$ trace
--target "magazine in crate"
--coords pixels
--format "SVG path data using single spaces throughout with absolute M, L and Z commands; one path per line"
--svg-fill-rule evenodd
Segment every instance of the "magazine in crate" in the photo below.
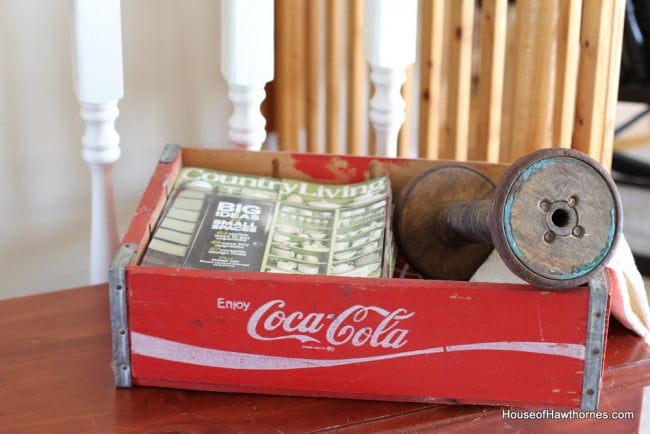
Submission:
M 391 198 L 390 177 L 384 176 L 353 184 L 324 184 L 295 180 L 231 173 L 196 167 L 186 167 L 181 170 L 140 265 L 221 270 L 276 272 L 312 275 L 319 274 L 347 276 L 387 277 L 392 275 L 394 263 L 394 247 L 391 231 Z

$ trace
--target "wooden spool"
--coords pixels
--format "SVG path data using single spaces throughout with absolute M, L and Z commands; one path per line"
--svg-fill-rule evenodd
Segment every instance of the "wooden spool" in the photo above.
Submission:
M 526 155 L 511 166 L 496 186 L 484 175 L 471 167 L 455 164 L 439 166 L 416 177 L 403 189 L 395 208 L 395 236 L 402 255 L 424 277 L 438 279 L 467 280 L 486 259 L 494 246 L 511 271 L 524 280 L 539 287 L 560 289 L 578 286 L 585 283 L 608 262 L 621 232 L 622 214 L 620 199 L 611 177 L 595 160 L 577 151 L 566 149 L 546 149 Z

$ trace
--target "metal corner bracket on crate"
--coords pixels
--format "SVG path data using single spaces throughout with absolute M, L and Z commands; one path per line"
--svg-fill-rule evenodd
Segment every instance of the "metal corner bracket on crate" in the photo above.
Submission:
M 159 160 L 162 163 L 171 163 L 175 161 L 177 156 L 181 149 L 181 145 L 177 144 L 167 144 L 164 149 Z
M 121 245 L 112 262 L 109 269 L 109 296 L 112 337 L 113 359 L 113 368 L 115 385 L 119 387 L 132 387 L 130 353 L 129 332 L 127 310 L 127 293 L 125 273 L 125 267 L 131 260 L 135 254 L 137 246 L 132 243 L 126 243 Z
M 586 411 L 597 411 L 601 384 L 601 376 L 603 364 L 605 339 L 607 319 L 607 305 L 609 297 L 609 293 L 607 279 L 604 271 L 600 271 L 593 276 L 589 283 L 589 312 L 587 330 L 587 337 L 585 345 L 585 364 L 584 368 L 583 381 L 581 405 L 581 410 Z

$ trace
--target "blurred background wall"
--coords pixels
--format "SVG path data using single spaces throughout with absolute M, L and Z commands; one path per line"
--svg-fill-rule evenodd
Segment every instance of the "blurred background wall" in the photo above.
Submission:
M 88 282 L 88 261 L 90 222 L 90 172 L 81 156 L 84 125 L 79 117 L 79 105 L 73 90 L 71 35 L 72 2 L 68 0 L 0 0 L 0 298 L 4 298 L 83 285 Z M 226 84 L 219 70 L 219 2 L 212 0 L 138 0 L 122 2 L 122 19 L 125 95 L 119 104 L 120 112 L 116 125 L 121 138 L 122 159 L 114 166 L 114 180 L 120 235 L 124 232 L 165 143 L 218 147 L 227 146 L 227 121 L 231 111 Z

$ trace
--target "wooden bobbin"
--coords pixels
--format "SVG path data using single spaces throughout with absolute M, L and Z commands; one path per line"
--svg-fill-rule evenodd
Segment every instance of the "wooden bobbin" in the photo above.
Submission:
M 620 234 L 622 225 L 622 208 L 616 188 L 609 174 L 593 159 L 577 151 L 565 149 L 547 149 L 532 153 L 515 162 L 505 173 L 496 187 L 485 175 L 468 166 L 453 164 L 436 167 L 412 179 L 402 192 L 396 204 L 394 222 L 396 240 L 404 258 L 424 277 L 438 279 L 467 280 L 485 260 L 494 247 L 512 272 L 529 283 L 539 287 L 560 289 L 578 286 L 587 282 L 591 276 L 607 264 Z

